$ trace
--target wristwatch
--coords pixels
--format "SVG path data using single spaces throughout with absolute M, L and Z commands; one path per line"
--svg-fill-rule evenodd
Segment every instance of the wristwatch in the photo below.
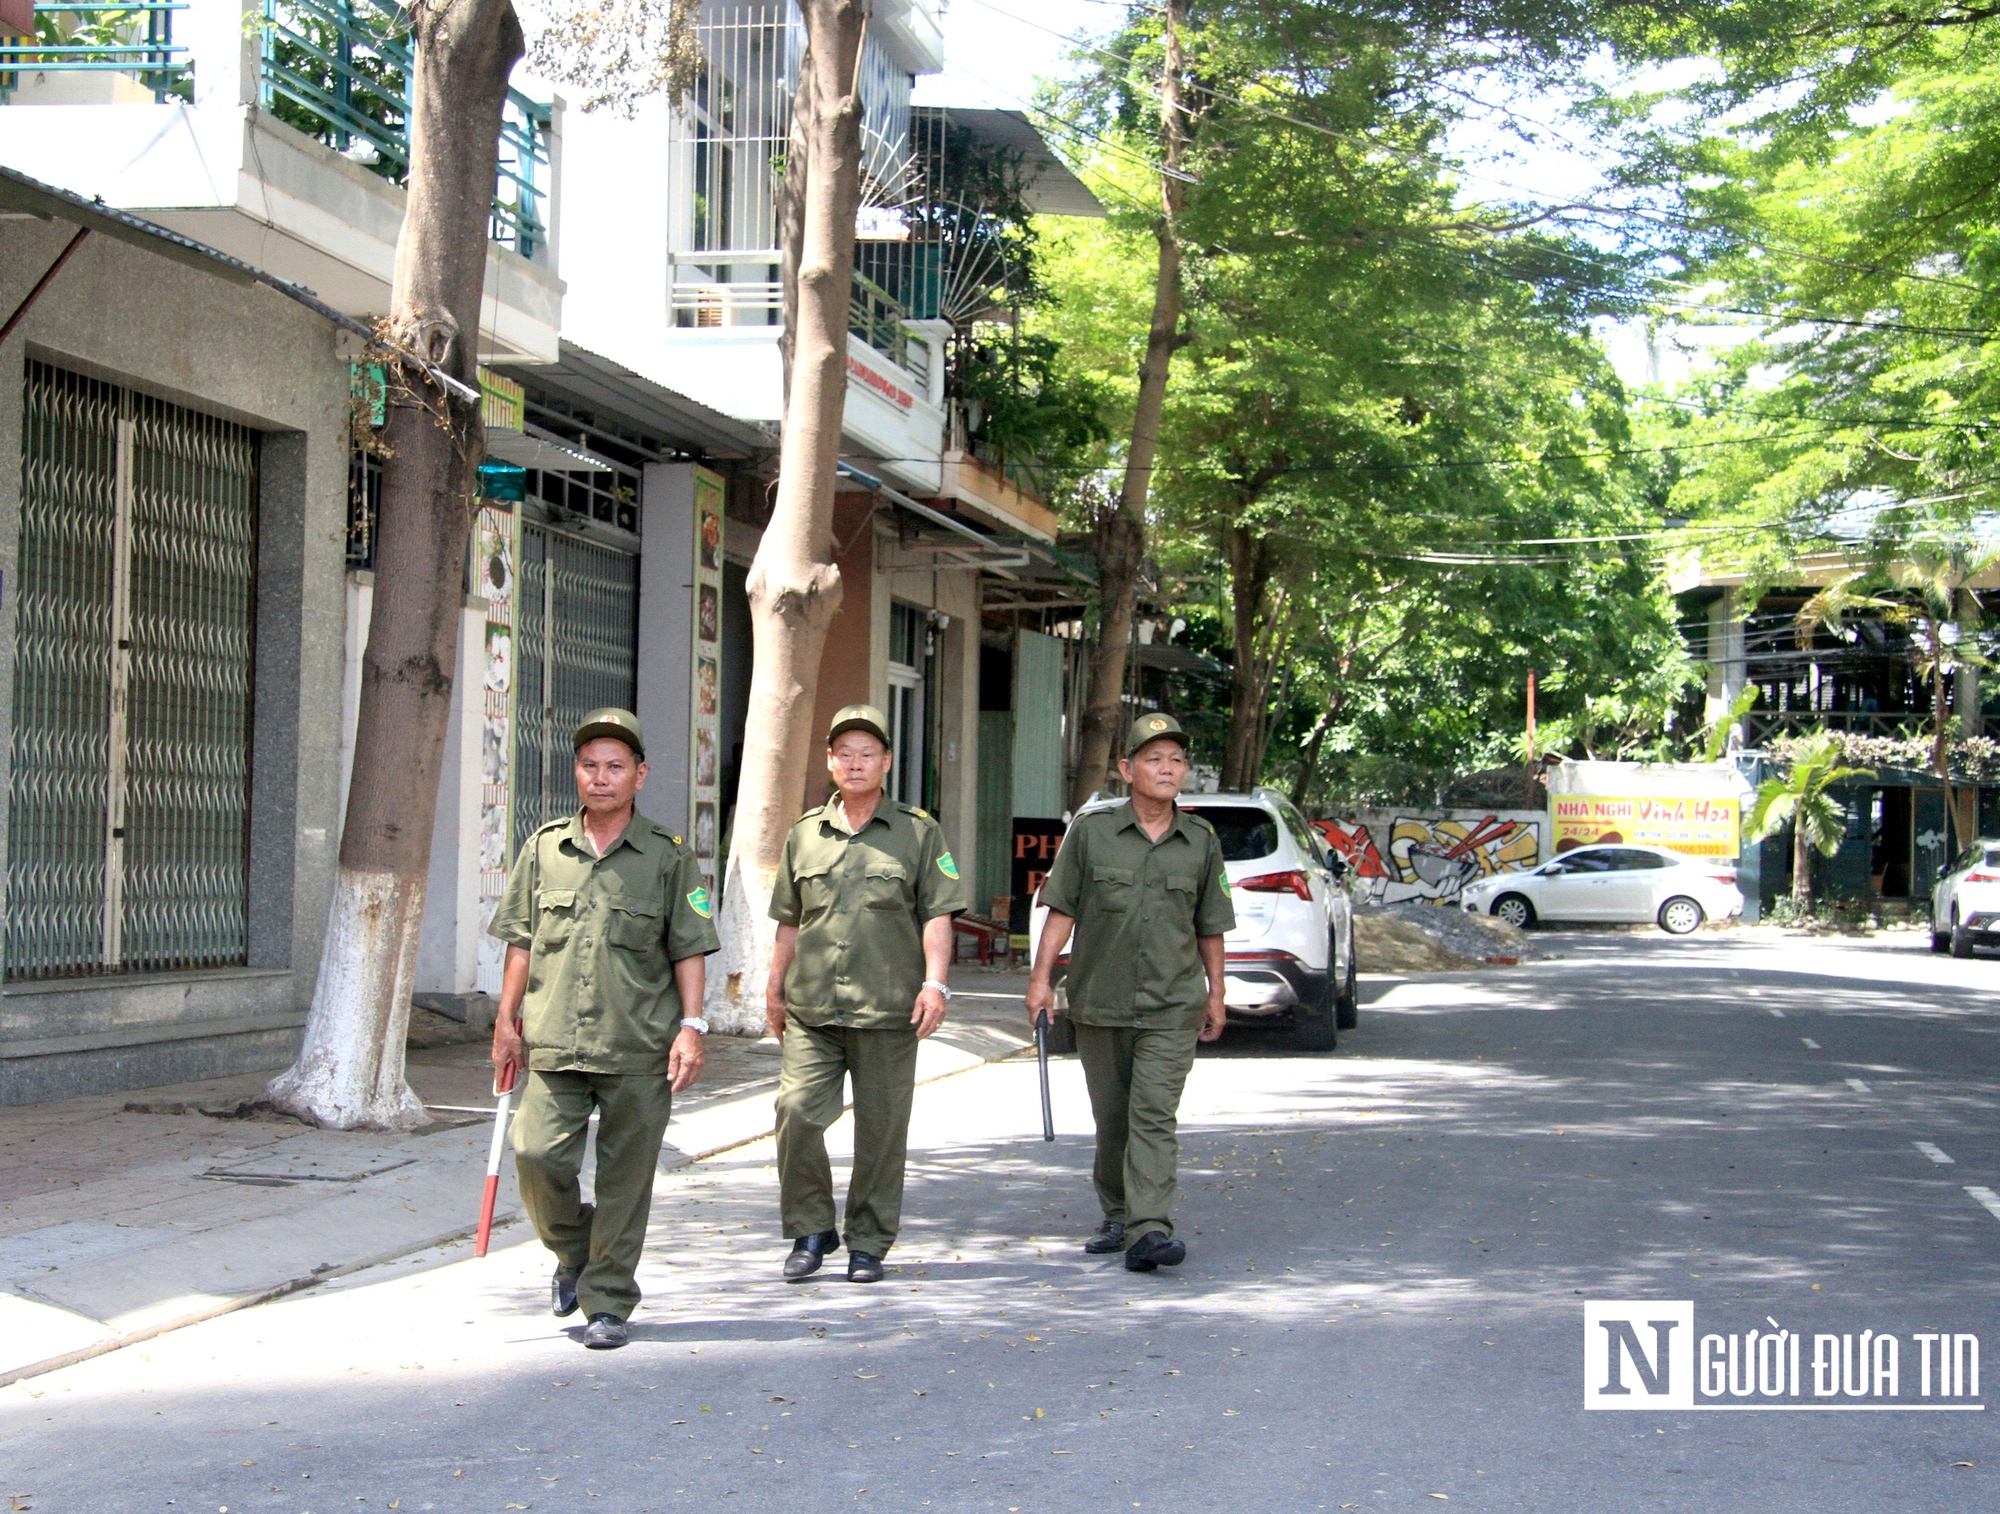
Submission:
M 925 988 L 937 990 L 948 1003 L 953 996 L 952 992 L 946 983 L 936 980 L 925 980 L 921 986 Z
M 705 1036 L 709 1033 L 709 1024 L 705 1017 L 696 1016 L 692 1017 L 683 1017 L 682 1028 L 695 1030 L 699 1034 Z

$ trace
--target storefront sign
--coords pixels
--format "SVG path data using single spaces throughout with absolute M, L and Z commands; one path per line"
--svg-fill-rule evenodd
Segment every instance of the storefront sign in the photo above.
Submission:
M 1012 819 L 1010 933 L 1023 939 L 1017 944 L 1025 945 L 1029 929 L 1032 899 L 1049 872 L 1066 830 L 1061 819 L 1016 817 Z
M 889 402 L 906 411 L 913 408 L 914 396 L 895 381 L 850 354 L 847 359 L 848 374 Z
M 1560 795 L 1551 797 L 1554 852 L 1560 854 L 1582 845 L 1627 843 L 1663 847 L 1689 856 L 1733 858 L 1739 854 L 1739 801 L 1733 797 L 1651 797 Z

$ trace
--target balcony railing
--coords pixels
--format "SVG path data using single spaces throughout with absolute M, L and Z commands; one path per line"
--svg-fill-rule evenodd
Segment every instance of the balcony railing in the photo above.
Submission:
M 104 103 L 117 101 L 117 80 L 127 80 L 135 93 L 150 93 L 155 102 L 188 95 L 192 81 L 188 49 L 172 42 L 172 14 L 191 8 L 182 0 L 128 0 L 124 3 L 37 3 L 34 9 L 36 26 L 33 38 L 0 36 L 0 102 L 11 102 L 29 87 L 59 103 L 97 103 L 86 81 L 93 77 L 100 82 Z M 74 88 L 59 92 L 49 89 L 49 76 L 81 76 Z
M 854 276 L 850 303 L 849 330 L 877 351 L 900 365 L 907 366 L 909 335 L 903 323 L 907 315 L 904 307 L 880 287 L 857 271 Z
M 409 77 L 413 59 L 407 14 L 394 0 L 264 0 L 260 74 L 262 104 L 276 116 L 393 182 L 405 182 L 408 166 Z M 546 261 L 549 241 L 547 207 L 550 184 L 551 109 L 510 88 L 505 105 L 499 143 L 499 169 L 488 231 L 493 240 L 532 260 Z

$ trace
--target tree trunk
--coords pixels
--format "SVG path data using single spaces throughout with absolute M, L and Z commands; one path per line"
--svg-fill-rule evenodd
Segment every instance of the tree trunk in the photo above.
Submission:
M 1224 792 L 1243 792 L 1253 787 L 1260 775 L 1270 661 L 1260 650 L 1266 594 L 1272 570 L 1273 550 L 1270 540 L 1232 524 L 1226 531 L 1231 583 L 1233 660 L 1230 716 L 1221 781 Z
M 1316 720 L 1303 749 L 1300 767 L 1291 792 L 1292 802 L 1302 808 L 1307 805 L 1311 788 L 1316 779 L 1318 766 L 1325 740 L 1337 718 L 1343 696 L 1341 691 L 1337 690 L 1328 696 L 1328 703 Z
M 746 579 L 755 646 L 737 807 L 720 919 L 721 965 L 710 981 L 706 1010 L 720 1030 L 759 1035 L 765 1024 L 764 993 L 775 935 L 767 910 L 787 831 L 797 816 L 817 732 L 811 728 L 822 649 L 843 589 L 833 558 L 832 519 L 846 390 L 846 360 L 861 152 L 858 64 L 867 11 L 864 0 L 803 0 L 807 44 L 795 108 L 808 118 L 792 138 L 805 144 L 793 343 L 775 508 Z M 802 165 L 787 161 L 788 179 Z
M 1161 175 L 1163 213 L 1154 228 L 1159 250 L 1153 310 L 1135 404 L 1126 468 L 1118 504 L 1098 533 L 1100 631 L 1090 657 L 1089 698 L 1082 716 L 1079 760 L 1070 805 L 1077 809 L 1109 780 L 1127 719 L 1123 699 L 1138 580 L 1146 545 L 1145 508 L 1150 489 L 1173 353 L 1180 344 L 1180 250 L 1177 221 L 1184 199 L 1183 181 L 1171 172 Z M 1166 0 L 1166 58 L 1160 87 L 1166 168 L 1178 170 L 1186 142 L 1186 122 L 1181 109 L 1182 61 L 1178 28 L 1185 0 Z
M 393 369 L 385 441 L 375 585 L 345 826 L 313 1003 L 300 1056 L 268 1089 L 273 1105 L 312 1123 L 341 1129 L 409 1127 L 428 1120 L 404 1078 L 405 1042 L 445 736 L 450 713 L 467 552 L 485 436 L 480 407 L 454 398 L 407 360 Z M 477 335 L 503 103 L 512 66 L 522 56 L 524 40 L 510 0 L 419 0 L 409 8 L 415 49 L 410 120 L 411 158 L 406 214 L 398 239 L 387 336 L 394 345 L 477 390 Z
M 1809 903 L 1811 894 L 1811 881 L 1810 872 L 1812 849 L 1809 843 L 1803 813 L 1803 797 L 1800 802 L 1801 813 L 1795 815 L 1793 831 L 1793 863 L 1792 898 L 1798 906 L 1803 907 Z

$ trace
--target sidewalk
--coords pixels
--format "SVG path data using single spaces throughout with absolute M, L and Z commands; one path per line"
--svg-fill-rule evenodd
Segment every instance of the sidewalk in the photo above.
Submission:
M 475 1228 L 491 1127 L 491 1072 L 485 1035 L 469 1039 L 455 1023 L 418 1010 L 408 1058 L 408 1079 L 435 1121 L 422 1131 L 401 1134 L 324 1132 L 256 1108 L 270 1073 L 0 1110 L 0 1385 L 463 1237 Z M 676 1100 L 659 1167 L 672 1170 L 770 1134 L 778 1067 L 777 1043 L 716 1035 L 702 1083 Z M 950 1020 L 920 1048 L 917 1076 L 924 1083 L 1018 1054 L 1032 1046 L 1020 1000 L 1026 974 L 960 965 Z M 495 1226 L 520 1219 L 511 1158 L 504 1163 Z

